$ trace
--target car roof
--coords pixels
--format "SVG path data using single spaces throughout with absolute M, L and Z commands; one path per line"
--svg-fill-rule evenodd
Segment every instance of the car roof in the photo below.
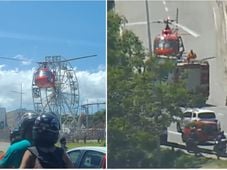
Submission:
M 213 113 L 215 112 L 210 110 L 204 109 L 196 109 L 195 112 L 198 113 Z
M 211 110 L 205 109 L 201 109 L 195 108 L 197 109 L 188 109 L 184 110 L 184 114 L 185 112 L 189 112 L 202 113 L 214 113 L 215 115 L 215 112 Z
M 84 146 L 82 147 L 78 147 L 71 149 L 66 152 L 69 152 L 79 150 L 89 150 L 101 152 L 106 154 L 107 149 L 105 148 L 107 147 L 93 146 Z

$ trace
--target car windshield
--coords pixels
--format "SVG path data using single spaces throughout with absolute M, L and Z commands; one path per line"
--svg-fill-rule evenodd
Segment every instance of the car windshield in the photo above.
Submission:
M 185 112 L 184 114 L 184 118 L 191 118 L 192 113 L 190 112 Z
M 211 119 L 215 118 L 215 114 L 212 112 L 205 112 L 203 113 L 199 113 L 198 116 L 199 118 L 204 119 Z

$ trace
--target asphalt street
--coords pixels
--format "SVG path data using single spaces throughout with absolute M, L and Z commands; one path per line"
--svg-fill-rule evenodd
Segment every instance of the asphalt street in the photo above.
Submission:
M 0 151 L 2 151 L 6 152 L 6 151 L 10 144 L 7 142 L 0 142 Z

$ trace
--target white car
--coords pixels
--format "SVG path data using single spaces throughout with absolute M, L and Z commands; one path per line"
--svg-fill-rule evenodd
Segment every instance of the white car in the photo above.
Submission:
M 76 168 L 106 168 L 106 151 L 107 151 L 106 147 L 98 147 L 87 146 L 83 147 L 79 147 L 68 150 L 67 153 L 69 156 L 75 167 Z
M 187 109 L 183 111 L 183 117 L 179 122 L 178 120 L 177 126 L 177 130 L 178 132 L 182 132 L 183 128 L 187 125 L 195 121 L 210 121 L 217 122 L 216 116 L 214 111 L 209 110 L 205 109 Z

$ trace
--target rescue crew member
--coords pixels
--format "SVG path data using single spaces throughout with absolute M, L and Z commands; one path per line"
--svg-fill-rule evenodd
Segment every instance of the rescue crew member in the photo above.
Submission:
M 28 148 L 24 155 L 21 163 L 20 168 L 73 168 L 73 165 L 71 161 L 64 150 L 61 148 L 55 146 L 58 140 L 60 127 L 60 124 L 57 117 L 54 113 L 42 113 L 36 120 L 32 130 L 34 146 Z
M 191 59 L 196 59 L 197 57 L 196 53 L 192 52 L 194 51 L 192 50 L 191 49 L 187 56 L 187 60 L 189 63 Z
M 19 129 L 21 136 L 22 139 L 16 142 L 11 145 L 10 146 L 4 156 L 0 161 L 0 168 L 19 168 L 24 152 L 28 149 L 27 148 L 31 146 L 32 135 L 32 131 L 31 130 L 35 121 L 35 120 L 38 116 L 38 114 L 30 112 L 23 114 L 20 124 Z

